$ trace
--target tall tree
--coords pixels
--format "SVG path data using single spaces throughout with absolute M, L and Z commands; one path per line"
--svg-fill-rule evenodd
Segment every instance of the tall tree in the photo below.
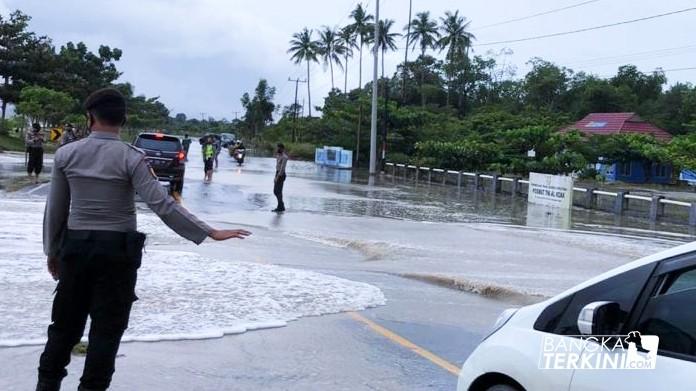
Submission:
M 117 69 L 115 63 L 122 57 L 122 50 L 101 45 L 96 53 L 89 50 L 84 42 L 75 43 L 69 42 L 61 47 L 52 65 L 54 69 L 48 76 L 45 84 L 53 89 L 67 92 L 78 101 L 82 101 L 93 91 L 113 84 L 121 74 Z
M 17 105 L 17 109 L 18 113 L 29 117 L 31 122 L 40 122 L 50 126 L 57 125 L 62 122 L 69 113 L 74 103 L 73 99 L 68 94 L 43 87 L 35 86 L 28 86 L 23 88 L 20 94 L 20 101 Z
M 402 75 L 402 79 L 401 98 L 403 102 L 405 99 L 406 83 L 406 79 L 407 75 L 406 72 L 408 60 L 408 55 L 410 43 L 409 39 L 410 39 L 411 24 L 412 16 L 412 0 L 409 0 L 408 25 L 405 27 L 406 31 L 406 43 L 404 53 L 405 51 L 404 58 L 404 63 Z
M 379 34 L 379 38 L 376 44 L 376 48 L 381 51 L 381 76 L 384 101 L 383 120 L 383 126 L 381 138 L 382 150 L 382 155 L 386 154 L 387 125 L 388 107 L 388 84 L 385 75 L 384 59 L 387 50 L 394 51 L 397 49 L 396 40 L 401 34 L 390 31 L 394 24 L 394 20 L 390 19 L 385 20 L 380 20 L 378 24 Z
M 438 41 L 440 37 L 440 33 L 436 22 L 430 18 L 430 12 L 421 12 L 416 14 L 416 18 L 413 19 L 410 24 L 410 32 L 408 38 L 413 50 L 417 46 L 419 46 L 421 51 L 420 59 L 422 60 L 425 56 L 427 49 L 436 49 Z M 420 79 L 421 99 L 422 106 L 425 106 L 425 95 L 423 89 L 424 75 L 426 71 L 422 70 Z
M 359 81 L 358 85 L 359 101 L 359 111 L 357 128 L 356 133 L 356 144 L 355 163 L 357 167 L 359 163 L 362 116 L 362 100 L 360 95 L 362 94 L 362 60 L 363 46 L 369 42 L 369 38 L 373 29 L 373 24 L 369 22 L 374 21 L 374 17 L 366 12 L 361 3 L 358 3 L 355 9 L 351 12 L 350 16 L 354 21 L 351 27 L 359 39 Z
M 366 12 L 361 3 L 359 3 L 349 16 L 354 19 L 351 25 L 351 28 L 359 39 L 359 84 L 357 88 L 362 89 L 362 54 L 364 45 L 369 42 L 369 37 L 372 35 L 370 31 L 374 29 L 372 22 L 375 18 Z
M 339 30 L 338 37 L 340 44 L 344 49 L 344 88 L 343 92 L 346 93 L 348 92 L 348 62 L 349 58 L 353 56 L 353 49 L 357 48 L 356 35 L 351 26 L 345 26 Z
M 401 36 L 401 34 L 394 32 L 390 32 L 390 29 L 394 26 L 395 21 L 391 19 L 385 20 L 380 20 L 378 25 L 379 33 L 379 41 L 377 42 L 377 46 L 380 51 L 382 55 L 381 62 L 381 75 L 383 79 L 385 71 L 384 64 L 384 60 L 385 54 L 387 50 L 391 51 L 395 51 L 397 49 L 396 40 L 397 37 Z
M 293 34 L 293 38 L 290 42 L 290 47 L 287 53 L 291 54 L 291 60 L 293 60 L 295 64 L 299 64 L 305 60 L 307 67 L 307 90 L 308 94 L 309 116 L 311 119 L 312 115 L 310 79 L 310 62 L 318 62 L 319 48 L 317 43 L 311 39 L 313 31 L 306 28 L 306 27 L 299 33 Z
M 14 104 L 18 102 L 21 90 L 27 85 L 35 82 L 36 71 L 33 67 L 34 62 L 31 61 L 35 51 L 49 45 L 49 41 L 43 37 L 37 37 L 34 33 L 27 30 L 28 24 L 31 18 L 27 15 L 18 10 L 13 12 L 7 17 L 0 16 L 0 100 L 2 101 L 0 123 L 0 132 L 5 132 L 4 123 L 8 104 Z
M 471 22 L 467 21 L 465 17 L 459 15 L 458 9 L 455 13 L 447 11 L 441 19 L 441 37 L 437 44 L 441 51 L 447 49 L 446 56 L 447 65 L 446 70 L 448 82 L 447 89 L 447 99 L 446 104 L 449 105 L 450 101 L 450 92 L 452 88 L 452 82 L 453 76 L 465 71 L 469 64 L 468 53 L 472 41 L 476 37 L 468 30 Z
M 317 44 L 318 46 L 318 52 L 322 58 L 325 66 L 327 65 L 330 67 L 332 91 L 335 88 L 334 83 L 334 72 L 333 63 L 337 64 L 342 70 L 341 56 L 345 54 L 346 50 L 336 30 L 326 26 L 320 32 L 320 38 Z
M 273 121 L 273 113 L 276 107 L 273 101 L 276 91 L 274 87 L 270 87 L 266 79 L 261 79 L 258 84 L 252 98 L 248 93 L 244 93 L 241 99 L 241 104 L 246 111 L 244 117 L 244 121 L 250 130 L 252 131 L 255 138 L 262 129 Z

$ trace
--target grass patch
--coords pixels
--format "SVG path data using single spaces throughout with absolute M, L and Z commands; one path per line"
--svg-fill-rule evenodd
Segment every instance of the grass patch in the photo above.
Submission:
M 83 356 L 87 354 L 88 343 L 80 342 L 74 346 L 72 350 L 72 354 L 80 356 Z
M 25 144 L 23 140 L 17 137 L 10 135 L 4 134 L 0 134 L 0 151 L 25 151 Z
M 0 152 L 5 151 L 12 151 L 23 152 L 26 150 L 25 143 L 23 139 L 12 135 L 4 134 L 0 134 Z M 50 142 L 44 143 L 44 153 L 54 153 L 57 148 L 57 144 Z

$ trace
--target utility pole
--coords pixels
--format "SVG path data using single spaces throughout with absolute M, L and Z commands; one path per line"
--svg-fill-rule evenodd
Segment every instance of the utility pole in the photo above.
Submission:
M 235 121 L 239 119 L 238 118 L 239 111 L 235 111 L 233 112 L 235 116 Z
M 377 144 L 377 121 L 378 89 L 379 39 L 380 41 L 379 32 L 379 0 L 376 0 L 375 22 L 374 41 L 375 44 L 373 54 L 373 68 L 372 101 L 371 126 L 370 143 L 370 150 L 369 173 L 371 177 L 376 174 Z
M 295 82 L 295 96 L 293 110 L 293 126 L 292 141 L 296 143 L 297 135 L 297 128 L 298 106 L 298 91 L 299 83 L 306 83 L 308 80 L 303 80 L 299 78 L 294 79 L 288 78 L 288 82 Z

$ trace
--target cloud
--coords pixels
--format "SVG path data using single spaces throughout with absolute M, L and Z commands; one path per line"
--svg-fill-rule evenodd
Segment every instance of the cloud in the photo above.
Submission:
M 348 15 L 357 0 L 305 0 L 293 2 L 278 0 L 122 0 L 118 1 L 76 0 L 0 0 L 0 13 L 19 8 L 33 17 L 31 28 L 38 33 L 51 36 L 57 44 L 81 39 L 95 51 L 100 43 L 123 49 L 125 54 L 119 64 L 124 80 L 133 82 L 137 92 L 160 97 L 174 111 L 197 117 L 202 112 L 219 117 L 234 118 L 234 111 L 241 111 L 239 99 L 245 91 L 252 91 L 260 78 L 265 78 L 278 90 L 276 102 L 289 105 L 294 97 L 294 84 L 287 81 L 288 77 L 306 77 L 305 64 L 293 65 L 286 52 L 291 35 L 306 26 L 315 30 L 324 25 L 335 26 L 349 23 Z M 531 57 L 538 56 L 551 60 L 576 60 L 687 45 L 694 34 L 694 25 L 689 23 L 693 13 L 652 22 L 560 38 L 509 45 L 515 52 L 507 61 L 518 65 L 520 73 L 527 69 L 523 64 Z M 668 5 L 648 0 L 605 0 L 569 11 L 475 32 L 479 43 L 516 38 L 589 26 L 653 14 L 689 6 L 693 0 L 675 0 Z M 559 7 L 557 0 L 506 2 L 506 6 L 491 12 L 489 1 L 479 0 L 470 2 L 464 7 L 449 0 L 431 0 L 427 2 L 414 2 L 414 14 L 427 8 L 436 19 L 446 11 L 457 8 L 472 21 L 474 27 Z M 312 103 L 320 106 L 331 85 L 330 74 L 319 64 L 312 64 L 311 81 Z M 383 1 L 382 16 L 394 19 L 397 31 L 406 24 L 408 11 L 403 2 Z M 693 52 L 679 57 L 649 59 L 637 64 L 647 72 L 657 66 L 676 68 L 686 66 Z M 392 74 L 403 57 L 403 50 L 386 56 L 387 74 Z M 349 88 L 358 86 L 358 56 L 349 63 Z M 371 78 L 372 57 L 365 49 L 363 63 L 363 84 Z M 674 80 L 696 80 L 696 71 L 667 75 Z M 617 64 L 607 64 L 587 70 L 604 74 L 614 73 Z M 343 73 L 335 69 L 335 85 L 343 88 Z M 306 95 L 306 86 L 300 86 L 300 102 Z M 474 48 L 476 54 L 485 54 L 487 48 Z M 375 2 L 365 0 L 371 13 Z

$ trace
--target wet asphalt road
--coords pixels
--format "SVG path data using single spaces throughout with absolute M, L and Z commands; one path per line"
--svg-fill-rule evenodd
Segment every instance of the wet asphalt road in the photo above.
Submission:
M 384 292 L 388 304 L 354 314 L 346 313 L 299 319 L 282 328 L 255 331 L 213 340 L 146 343 L 126 343 L 122 345 L 112 388 L 118 390 L 415 390 L 427 389 L 448 390 L 456 388 L 456 376 L 451 370 L 461 365 L 501 311 L 512 304 L 404 278 L 365 267 L 363 255 L 346 249 L 314 250 L 283 234 L 282 217 L 268 212 L 272 207 L 272 160 L 250 158 L 244 168 L 236 167 L 228 157 L 221 155 L 221 165 L 211 185 L 202 184 L 202 170 L 194 152 L 187 169 L 187 181 L 183 197 L 185 205 L 210 220 L 234 210 L 247 218 L 243 226 L 271 228 L 257 229 L 258 236 L 264 237 L 263 251 L 248 250 L 254 253 L 253 261 L 307 269 L 375 285 Z M 331 172 L 318 183 L 326 190 L 309 206 L 302 196 L 303 189 L 293 189 L 293 178 L 287 180 L 289 213 L 323 216 L 359 214 L 369 207 L 356 200 L 350 183 L 337 183 L 345 180 L 342 172 Z M 40 347 L 0 348 L 0 390 L 32 390 Z M 64 383 L 64 389 L 75 389 L 83 362 L 82 357 L 75 357 L 69 369 L 70 374 Z M 452 366 L 448 369 L 416 353 L 399 338 L 425 349 Z M 295 177 L 317 177 L 307 164 L 296 166 Z M 219 255 L 223 248 L 212 245 L 199 247 L 201 253 L 211 256 Z M 372 217 L 371 223 L 386 216 L 367 211 Z M 386 336 L 375 329 L 374 324 L 392 333 Z M 33 189 L 32 196 L 41 196 L 42 189 Z M 229 223 L 226 218 L 218 217 L 221 223 Z M 321 227 L 307 227 L 321 231 Z

